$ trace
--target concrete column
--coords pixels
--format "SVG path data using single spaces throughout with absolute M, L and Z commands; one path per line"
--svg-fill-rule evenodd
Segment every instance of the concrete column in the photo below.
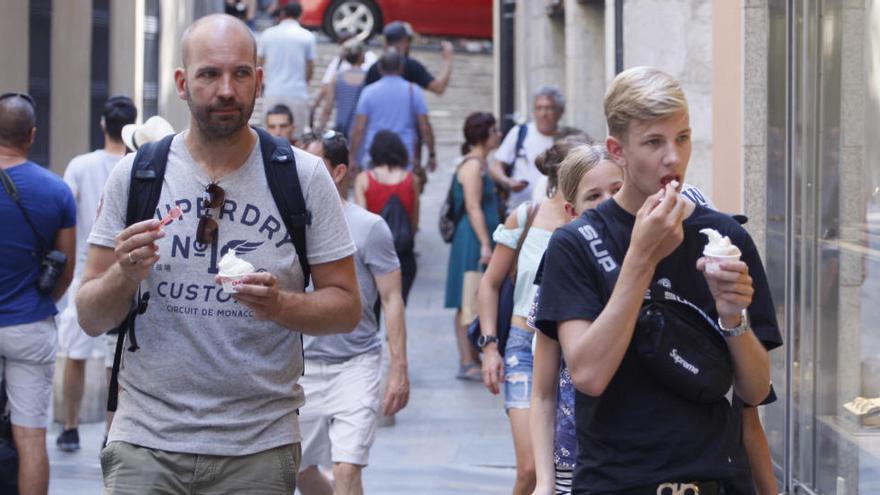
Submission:
M 712 24 L 713 8 L 711 0 L 627 0 L 624 4 L 624 66 L 628 68 L 636 66 L 652 66 L 662 69 L 681 81 L 689 104 L 693 149 L 686 180 L 708 194 L 711 190 L 713 154 L 712 147 Z
M 604 33 L 605 54 L 604 52 L 605 62 L 604 75 L 606 88 L 610 85 L 616 75 L 615 70 L 615 58 L 616 54 L 615 33 L 615 4 L 617 0 L 605 0 Z
M 565 46 L 564 23 L 562 19 L 548 17 L 545 8 L 545 3 L 529 0 L 520 0 L 517 5 L 515 34 L 516 38 L 517 81 L 521 83 L 518 87 L 516 104 L 521 118 L 527 118 L 531 115 L 532 105 L 532 94 L 540 86 L 546 84 L 556 84 L 562 89 L 565 85 Z
M 586 3 L 576 0 L 565 0 L 565 45 L 565 92 L 567 100 L 565 122 L 569 125 L 584 129 L 589 135 L 598 140 L 604 139 L 606 128 L 602 104 L 605 89 L 605 6 L 601 3 Z
M 27 92 L 28 88 L 29 61 L 28 57 L 29 23 L 29 1 L 16 1 L 14 2 L 4 2 L 3 13 L 0 17 L 0 46 L 9 47 L 19 47 L 15 49 L 6 48 L 3 57 L 3 70 L 0 70 L 0 92 L 14 91 L 19 92 Z
M 37 124 L 51 126 L 50 153 L 51 163 L 47 164 L 54 171 L 61 173 L 69 161 L 75 156 L 89 151 L 89 131 L 91 28 L 92 5 L 90 0 L 70 0 L 53 3 L 52 30 L 51 92 L 52 90 L 51 122 Z
M 135 68 L 142 64 L 143 53 L 137 51 L 138 37 L 142 38 L 142 34 L 138 27 L 138 16 L 143 14 L 143 0 L 111 0 L 110 9 L 110 45 L 109 49 L 110 75 L 110 95 L 126 95 L 133 99 L 136 103 L 142 100 L 136 97 L 139 93 L 138 84 L 142 80 L 142 74 Z M 141 75 L 140 81 L 135 76 L 140 73 Z M 139 118 L 141 112 L 139 107 Z
M 743 119 L 742 137 L 743 199 L 744 212 L 750 218 L 746 227 L 753 239 L 761 255 L 766 258 L 767 181 L 768 83 L 769 34 L 770 30 L 767 0 L 747 0 L 743 7 L 743 67 L 742 71 Z
M 192 2 L 180 2 L 176 0 L 161 0 L 161 34 L 159 104 L 159 113 L 171 123 L 175 130 L 179 131 L 189 127 L 189 111 L 185 101 L 178 97 L 174 81 L 174 72 L 177 67 L 182 66 L 180 44 L 182 34 L 192 21 L 193 9 Z

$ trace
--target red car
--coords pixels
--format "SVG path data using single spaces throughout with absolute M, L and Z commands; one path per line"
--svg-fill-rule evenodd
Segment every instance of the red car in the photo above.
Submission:
M 338 39 L 339 33 L 345 31 L 354 32 L 362 39 L 366 39 L 375 34 L 380 34 L 384 25 L 393 21 L 405 21 L 410 23 L 415 31 L 422 35 L 491 39 L 493 31 L 492 10 L 492 0 L 300 0 L 304 12 L 299 20 L 304 27 L 323 29 L 332 39 Z

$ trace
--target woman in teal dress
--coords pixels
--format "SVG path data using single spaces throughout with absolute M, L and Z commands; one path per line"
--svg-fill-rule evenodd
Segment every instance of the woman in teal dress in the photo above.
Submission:
M 456 212 L 463 208 L 466 213 L 458 223 L 451 246 L 445 296 L 445 307 L 457 309 L 454 322 L 460 362 L 457 378 L 481 382 L 481 370 L 476 351 L 471 347 L 466 334 L 466 322 L 462 322 L 462 288 L 465 272 L 480 270 L 482 265 L 488 264 L 494 245 L 491 236 L 499 222 L 494 183 L 488 175 L 487 157 L 492 150 L 498 146 L 500 138 L 495 119 L 490 113 L 478 112 L 468 115 L 464 125 L 465 142 L 462 147 L 464 156 L 456 172 L 452 187 Z

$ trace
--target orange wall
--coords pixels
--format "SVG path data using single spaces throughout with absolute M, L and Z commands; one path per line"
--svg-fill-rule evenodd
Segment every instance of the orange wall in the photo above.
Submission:
M 711 199 L 721 211 L 736 213 L 743 211 L 743 165 L 742 161 L 743 95 L 743 58 L 742 54 L 743 40 L 743 28 L 742 23 L 743 9 L 742 0 L 713 0 L 713 84 L 712 98 L 713 109 L 712 154 L 713 158 Z

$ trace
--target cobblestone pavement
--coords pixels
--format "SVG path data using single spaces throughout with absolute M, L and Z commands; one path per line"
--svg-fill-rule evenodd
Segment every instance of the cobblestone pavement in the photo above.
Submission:
M 477 110 L 491 110 L 492 57 L 485 54 L 456 53 L 452 82 L 443 97 L 428 94 L 430 115 L 435 131 L 440 169 L 431 176 L 422 200 L 420 230 L 417 240 L 419 270 L 407 313 L 411 394 L 409 406 L 397 415 L 395 425 L 380 428 L 372 451 L 371 464 L 364 472 L 365 491 L 370 494 L 508 494 L 515 478 L 513 448 L 501 397 L 492 397 L 481 384 L 456 380 L 457 357 L 453 337 L 453 312 L 442 308 L 448 252 L 448 246 L 440 239 L 437 227 L 438 212 L 449 185 L 461 142 L 461 126 L 467 113 Z M 104 427 L 101 422 L 80 426 L 82 450 L 73 454 L 59 452 L 53 443 L 61 425 L 54 425 L 47 437 L 51 466 L 50 493 L 60 495 L 96 494 L 101 491 L 99 452 Z M 435 73 L 441 58 L 436 50 L 426 49 L 413 54 Z M 321 43 L 319 47 L 316 80 L 336 50 L 335 46 Z

